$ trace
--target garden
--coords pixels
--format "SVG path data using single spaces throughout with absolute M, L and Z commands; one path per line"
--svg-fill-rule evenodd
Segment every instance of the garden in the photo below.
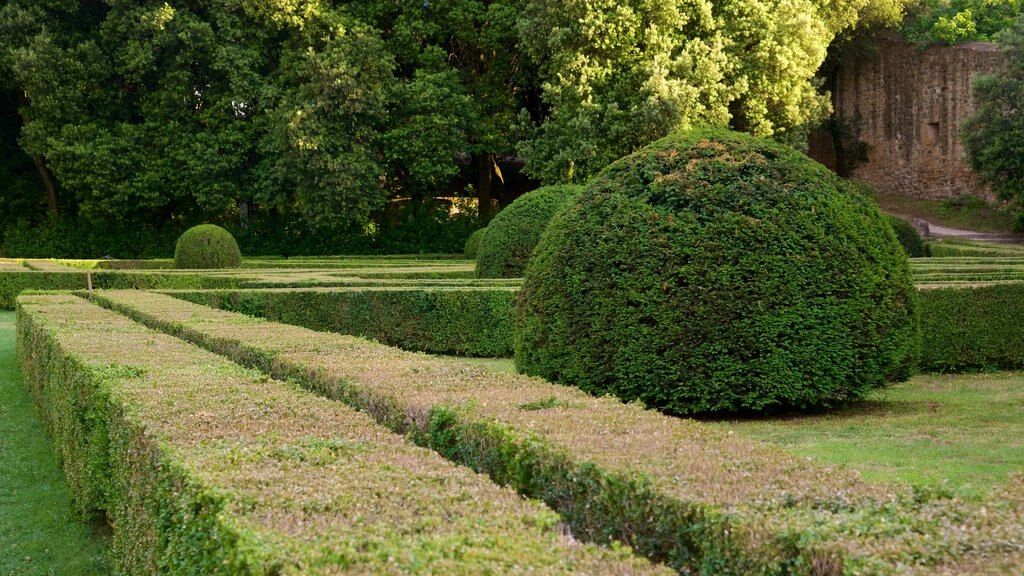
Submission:
M 440 0 L 403 2 L 169 0 L 157 2 L 0 1 L 0 575 L 617 574 L 875 576 L 1024 574 L 1024 110 L 1024 22 L 1021 0 L 663 1 Z M 971 110 L 955 127 L 925 119 L 933 164 L 960 147 L 979 197 L 913 198 L 845 177 L 874 154 L 836 102 L 842 70 L 872 57 L 878 37 L 921 46 L 975 42 L 1006 70 L 973 76 Z M 834 171 L 807 156 L 827 136 Z M 971 236 L 922 235 L 930 220 L 937 229 L 970 228 Z
M 1024 569 L 1024 433 L 1024 318 L 1024 247 L 951 240 L 923 240 L 904 223 L 882 215 L 870 197 L 785 145 L 733 132 L 707 129 L 673 134 L 610 165 L 584 186 L 542 188 L 515 201 L 455 255 L 244 258 L 232 235 L 218 226 L 201 225 L 180 236 L 173 260 L 4 259 L 0 265 L 2 320 L 5 427 L 3 536 L 15 543 L 2 568 L 8 573 L 251 574 L 411 573 L 1006 574 Z

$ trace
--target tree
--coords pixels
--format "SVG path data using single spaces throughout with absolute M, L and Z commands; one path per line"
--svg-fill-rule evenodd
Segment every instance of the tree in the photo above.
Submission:
M 976 78 L 973 85 L 973 94 L 977 108 L 976 113 L 967 119 L 962 128 L 962 137 L 970 163 L 981 181 L 989 185 L 1001 199 L 1014 201 L 1019 207 L 1024 201 L 1024 95 L 1024 15 L 1019 15 L 1011 27 L 997 37 L 1005 60 L 1005 69 L 998 73 L 983 75 Z
M 522 117 L 524 136 L 519 148 L 529 161 L 528 171 L 544 183 L 582 182 L 609 162 L 675 130 L 693 124 L 728 125 L 735 129 L 796 143 L 805 142 L 808 130 L 831 113 L 829 96 L 816 75 L 826 57 L 827 48 L 838 35 L 868 21 L 896 22 L 902 12 L 902 0 L 859 0 L 835 3 L 825 0 L 571 0 L 528 0 L 519 26 L 524 51 L 538 63 L 547 113 L 540 117 Z

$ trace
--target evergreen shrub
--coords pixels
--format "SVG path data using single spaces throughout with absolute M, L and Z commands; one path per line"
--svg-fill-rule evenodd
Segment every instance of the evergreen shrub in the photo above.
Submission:
M 529 262 L 517 306 L 516 361 L 519 370 L 577 386 L 596 394 L 611 394 L 678 414 L 827 408 L 861 397 L 869 391 L 911 375 L 919 350 L 918 303 L 905 253 L 875 204 L 823 167 L 790 148 L 771 141 L 725 131 L 708 129 L 672 135 L 608 166 L 589 184 L 574 204 L 558 214 L 548 227 Z
M 478 252 L 484 237 L 488 229 L 487 227 L 476 230 L 472 233 L 465 242 L 464 251 L 465 258 L 471 260 L 477 258 Z
M 212 224 L 202 224 L 189 229 L 180 236 L 176 245 L 174 257 L 175 268 L 182 269 L 201 269 L 236 268 L 241 265 L 241 254 L 237 243 L 234 238 L 227 230 Z
M 581 186 L 564 185 L 543 187 L 522 196 L 496 215 L 489 225 L 487 235 L 481 244 L 476 259 L 476 275 L 482 278 L 508 278 L 521 277 L 527 262 L 548 223 L 555 214 L 582 190 Z
M 920 257 L 924 257 L 928 255 L 927 248 L 922 238 L 915 227 L 907 221 L 895 216 L 887 215 L 886 218 L 893 229 L 899 242 L 907 256 L 915 258 Z

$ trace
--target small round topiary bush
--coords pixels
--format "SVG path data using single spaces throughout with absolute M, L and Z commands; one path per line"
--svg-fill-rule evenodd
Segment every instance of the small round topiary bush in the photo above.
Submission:
M 771 141 L 720 130 L 704 130 L 670 136 L 608 166 L 550 223 L 529 261 L 517 305 L 515 360 L 520 371 L 575 385 L 596 394 L 612 394 L 678 414 L 814 409 L 835 406 L 911 374 L 918 352 L 917 301 L 907 261 L 892 231 L 872 201 L 799 152 Z
M 474 231 L 467 239 L 464 246 L 464 255 L 466 259 L 474 259 L 477 257 L 479 249 L 485 234 L 488 229 L 487 227 Z
M 908 222 L 895 216 L 890 215 L 886 215 L 886 218 L 893 230 L 901 246 L 908 257 L 923 257 L 927 256 L 927 249 L 922 238 L 916 228 Z
M 218 226 L 210 224 L 204 224 L 190 228 L 179 237 L 176 244 L 174 259 L 175 268 L 188 269 L 237 268 L 241 263 L 241 254 L 237 243 L 231 234 L 226 230 Z
M 513 278 L 522 276 L 528 260 L 548 223 L 555 214 L 582 190 L 581 186 L 562 185 L 543 187 L 519 197 L 506 208 L 497 214 L 489 224 L 486 239 L 481 243 L 476 262 L 476 276 L 483 278 Z

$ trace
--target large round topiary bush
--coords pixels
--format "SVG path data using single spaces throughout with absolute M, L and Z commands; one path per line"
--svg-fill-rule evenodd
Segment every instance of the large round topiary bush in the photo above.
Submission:
M 464 246 L 464 257 L 467 259 L 474 259 L 477 257 L 480 246 L 488 228 L 486 227 L 474 231 L 467 239 Z
M 574 199 L 583 187 L 570 185 L 543 187 L 519 197 L 506 208 L 497 214 L 489 224 L 487 236 L 481 244 L 476 258 L 476 276 L 483 278 L 513 278 L 522 276 L 528 260 L 548 223 L 558 210 Z
M 905 253 L 910 257 L 923 257 L 927 256 L 927 249 L 920 234 L 912 224 L 898 217 L 890 215 L 885 215 Z
M 218 226 L 210 224 L 204 224 L 190 228 L 179 237 L 176 244 L 174 259 L 175 268 L 193 269 L 236 268 L 241 265 L 241 254 L 237 243 L 231 234 L 226 230 Z
M 669 136 L 605 168 L 572 204 L 553 218 L 529 261 L 518 303 L 515 350 L 519 370 L 581 387 L 596 394 L 609 393 L 678 414 L 824 408 L 858 398 L 870 390 L 910 376 L 918 354 L 917 301 L 906 258 L 891 229 L 872 201 L 799 152 L 771 141 L 725 131 L 705 130 Z

